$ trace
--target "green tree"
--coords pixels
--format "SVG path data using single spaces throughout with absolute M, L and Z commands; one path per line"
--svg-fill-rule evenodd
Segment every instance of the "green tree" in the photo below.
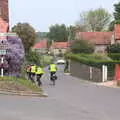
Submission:
M 36 32 L 36 38 L 35 43 L 37 43 L 41 40 L 43 39 L 47 39 L 47 32 Z
M 76 27 L 71 25 L 67 28 L 68 34 L 68 39 L 72 41 L 73 40 L 75 39 L 75 31 Z
M 74 53 L 93 53 L 94 51 L 94 45 L 90 43 L 86 40 L 76 40 L 72 43 L 71 47 L 71 51 Z
M 110 21 L 110 17 L 112 16 L 108 13 L 108 11 L 102 8 L 99 8 L 95 10 L 90 10 L 88 13 L 87 20 L 88 18 L 88 23 L 90 24 L 92 32 L 93 31 L 102 31 L 105 27 L 106 29 L 106 27 Z
M 120 2 L 116 3 L 118 4 L 114 4 L 114 10 L 115 10 L 113 14 L 116 22 L 119 23 L 120 23 Z
M 31 46 L 33 46 L 35 41 L 36 35 L 34 28 L 29 24 L 27 23 L 19 23 L 13 27 L 12 30 L 12 31 L 17 33 L 21 39 L 25 49 L 26 54 L 28 54 L 30 50 Z
M 114 27 L 115 21 L 112 21 L 109 25 L 109 26 L 108 30 L 111 31 L 115 30 L 114 29 Z
M 103 8 L 98 8 L 98 9 L 86 11 L 87 12 L 82 12 L 80 15 L 80 24 L 79 24 L 82 29 L 86 31 L 101 31 L 105 29 L 110 21 L 111 16 L 108 12 L 108 11 Z
M 76 24 L 77 29 L 79 29 L 79 31 L 83 32 L 87 31 L 91 31 L 90 26 L 88 23 L 87 19 L 88 13 L 88 11 L 82 11 L 80 14 L 79 22 L 78 20 Z
M 114 12 L 113 13 L 114 19 L 109 25 L 109 29 L 111 32 L 114 28 L 114 24 L 120 24 L 120 2 L 116 3 L 118 4 L 114 4 Z
M 59 42 L 63 42 L 68 40 L 68 33 L 67 28 L 64 24 L 60 25 L 56 24 L 57 25 L 52 25 L 49 29 L 48 37 L 50 40 L 54 40 Z

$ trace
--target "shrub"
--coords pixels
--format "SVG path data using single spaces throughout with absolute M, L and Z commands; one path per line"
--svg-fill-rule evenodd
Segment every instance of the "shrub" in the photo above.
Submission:
M 70 54 L 66 54 L 66 58 L 69 59 L 79 62 L 85 64 L 89 66 L 98 67 L 96 68 L 101 68 L 103 64 L 104 65 L 108 65 L 107 66 L 118 64 L 120 64 L 120 61 L 116 60 L 107 59 L 109 60 L 103 59 L 95 59 L 88 57 L 91 55 L 83 54 L 78 54 L 68 53 Z
M 108 56 L 114 60 L 120 60 L 120 44 L 118 42 L 117 44 L 113 44 L 108 46 L 107 48 Z
M 93 53 L 94 51 L 94 45 L 90 43 L 86 40 L 76 40 L 72 43 L 71 47 L 71 51 L 74 53 Z
M 31 63 L 40 64 L 40 57 L 36 54 L 38 53 L 34 52 L 30 51 L 26 57 L 28 62 Z

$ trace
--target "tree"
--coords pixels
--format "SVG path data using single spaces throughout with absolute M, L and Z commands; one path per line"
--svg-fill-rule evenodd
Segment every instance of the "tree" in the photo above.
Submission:
M 90 43 L 86 40 L 76 40 L 72 43 L 71 47 L 71 51 L 74 53 L 93 53 L 94 51 L 94 45 Z
M 120 2 L 116 3 L 118 4 L 114 4 L 114 8 L 115 12 L 113 13 L 115 20 L 115 21 L 120 23 Z
M 64 24 L 60 25 L 56 24 L 57 25 L 52 25 L 49 29 L 48 37 L 50 40 L 54 40 L 60 42 L 64 42 L 68 40 L 68 33 L 67 28 Z
M 47 39 L 47 32 L 36 32 L 36 38 L 35 43 L 37 43 L 41 40 L 43 39 Z
M 27 23 L 19 23 L 13 27 L 12 30 L 14 32 L 16 32 L 21 39 L 24 46 L 24 47 L 26 54 L 28 54 L 30 50 L 31 46 L 33 46 L 35 41 L 36 35 L 35 31 L 33 27 Z
M 109 26 L 108 30 L 111 31 L 115 30 L 114 29 L 114 27 L 115 21 L 112 21 L 109 25 Z
M 105 29 L 110 21 L 111 16 L 108 12 L 108 11 L 103 8 L 97 8 L 99 9 L 91 10 L 90 10 L 86 12 L 81 13 L 80 18 L 80 26 L 84 27 L 84 30 L 87 31 L 101 31 Z
M 72 41 L 73 40 L 75 39 L 75 31 L 76 27 L 71 25 L 67 28 L 68 34 L 68 39 Z
M 109 25 L 109 29 L 111 32 L 114 28 L 114 24 L 120 24 L 120 2 L 116 3 L 118 4 L 114 4 L 114 12 L 113 13 L 114 19 Z
M 80 18 L 78 22 L 77 20 L 76 27 L 80 29 L 78 30 L 82 32 L 88 31 L 91 31 L 90 26 L 88 23 L 87 19 L 88 11 L 82 11 L 80 14 Z

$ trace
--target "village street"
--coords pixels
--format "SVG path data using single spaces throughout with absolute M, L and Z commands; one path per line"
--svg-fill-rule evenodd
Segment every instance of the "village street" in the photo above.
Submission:
M 101 86 L 97 86 L 91 83 L 90 84 L 88 83 L 73 77 L 69 76 L 63 74 L 63 70 L 59 69 L 58 75 L 59 79 L 58 79 L 55 87 L 50 85 L 49 84 L 48 75 L 46 74 L 43 78 L 43 83 L 44 83 L 43 87 L 44 91 L 48 94 L 48 98 L 36 98 L 28 97 L 8 96 L 0 95 L 0 119 L 3 120 L 119 120 L 120 102 L 120 89 L 106 88 Z

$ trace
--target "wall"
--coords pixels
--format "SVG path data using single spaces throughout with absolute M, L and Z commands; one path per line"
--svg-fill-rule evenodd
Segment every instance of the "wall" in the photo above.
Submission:
M 88 80 L 95 82 L 102 82 L 102 71 L 100 69 L 96 68 L 92 68 L 92 79 L 90 80 L 90 67 L 86 65 L 79 63 L 75 61 L 72 61 L 71 59 L 70 64 L 70 71 L 71 75 L 79 78 L 84 80 Z
M 107 45 L 96 45 L 95 48 L 95 53 L 105 53 L 106 51 Z
M 0 14 L 1 12 L 0 17 L 8 23 L 9 21 L 9 15 L 8 4 L 8 0 L 0 0 Z

